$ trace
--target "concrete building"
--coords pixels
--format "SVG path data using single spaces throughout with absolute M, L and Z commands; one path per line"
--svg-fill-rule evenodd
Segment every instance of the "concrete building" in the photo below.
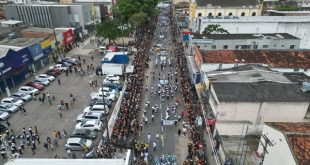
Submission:
M 7 19 L 21 20 L 25 24 L 29 26 L 52 27 L 66 26 L 73 27 L 82 27 L 83 29 L 87 29 L 92 26 L 91 15 L 91 4 L 86 4 L 81 5 L 79 4 L 61 5 L 29 4 L 19 5 L 13 4 L 5 5 L 4 8 L 5 14 Z
M 215 128 L 219 135 L 240 135 L 245 124 L 248 128 L 248 134 L 261 134 L 263 122 L 300 122 L 304 121 L 307 111 L 310 111 L 310 93 L 299 90 L 303 86 L 293 81 L 283 74 L 279 72 L 273 71 L 266 67 L 256 66 L 242 66 L 231 69 L 229 69 L 204 73 L 202 80 L 207 89 L 203 89 L 203 93 L 206 93 L 207 99 L 216 120 Z
M 235 68 L 233 67 L 249 64 L 257 64 L 263 66 L 270 67 L 271 70 L 286 73 L 303 73 L 310 76 L 310 51 L 285 51 L 267 50 L 269 51 L 261 50 L 233 50 L 211 51 L 201 51 L 195 46 L 193 53 L 196 65 L 197 65 L 201 72 L 208 72 L 216 70 L 226 69 Z
M 218 1 L 220 0 L 190 0 L 190 12 L 189 14 L 190 22 L 189 26 L 193 20 L 198 17 L 221 17 L 246 16 L 259 16 L 261 12 L 261 8 L 258 0 L 224 0 Z
M 286 33 L 259 34 L 216 34 L 204 35 L 196 33 L 191 34 L 193 35 L 189 35 L 189 46 L 195 45 L 201 50 L 251 50 L 255 49 L 266 50 L 286 50 L 299 49 L 300 43 L 300 39 L 296 37 Z
M 263 165 L 277 164 L 286 165 L 306 165 L 310 164 L 310 123 L 303 123 L 305 122 L 297 123 L 293 123 L 287 122 L 289 123 L 275 122 L 268 122 L 264 125 L 262 134 L 257 152 L 257 156 L 259 156 Z M 265 158 L 262 160 L 263 156 Z
M 192 27 L 192 32 L 197 32 L 201 34 L 205 27 L 211 24 L 217 24 L 228 31 L 231 34 L 241 34 L 248 33 L 252 34 L 256 33 L 287 33 L 297 37 L 301 39 L 300 48 L 303 49 L 309 49 L 310 47 L 310 31 L 310 16 L 261 16 L 259 17 L 241 17 L 225 18 L 227 19 L 221 18 L 212 18 L 202 17 L 198 18 L 193 22 Z

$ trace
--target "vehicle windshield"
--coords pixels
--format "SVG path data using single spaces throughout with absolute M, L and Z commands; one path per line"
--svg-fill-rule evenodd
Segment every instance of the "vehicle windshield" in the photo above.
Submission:
M 84 126 L 86 123 L 87 122 L 83 122 L 82 121 L 81 126 Z M 84 116 L 84 115 L 83 114 L 83 116 Z
M 18 94 L 22 97 L 27 96 L 25 95 L 27 94 L 23 93 Z
M 5 106 L 6 108 L 10 108 L 14 105 L 10 104 L 6 104 Z
M 82 138 L 81 138 L 79 143 L 81 144 L 85 144 L 86 143 L 86 139 Z

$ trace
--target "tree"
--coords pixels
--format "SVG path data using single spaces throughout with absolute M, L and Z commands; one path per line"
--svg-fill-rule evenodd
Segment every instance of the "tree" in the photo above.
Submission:
M 221 27 L 220 25 L 216 24 L 211 24 L 206 27 L 205 28 L 203 32 L 203 34 L 207 35 L 212 34 L 216 34 L 220 33 L 220 34 L 224 33 L 225 34 L 229 34 L 229 32 Z
M 148 18 L 147 14 L 143 12 L 139 12 L 139 13 L 134 14 L 130 17 L 128 21 L 130 24 L 131 25 L 135 28 L 137 28 L 146 24 L 148 20 Z
M 115 20 L 111 20 L 109 19 L 104 22 L 100 22 L 102 23 L 96 25 L 95 29 L 96 33 L 96 35 L 104 38 L 108 38 L 109 42 L 109 45 L 111 45 L 111 41 L 116 39 L 121 36 L 121 30 L 117 27 L 119 27 L 119 23 Z

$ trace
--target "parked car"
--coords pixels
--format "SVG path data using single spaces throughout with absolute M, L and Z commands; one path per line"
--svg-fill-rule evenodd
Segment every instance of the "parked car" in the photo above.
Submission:
M 70 137 L 78 137 L 88 139 L 95 139 L 97 136 L 97 132 L 91 131 L 92 130 L 82 129 L 78 129 L 74 130 L 74 131 Z
M 32 98 L 32 96 L 28 94 L 21 92 L 15 92 L 17 93 L 13 93 L 12 96 L 14 98 L 20 99 L 24 101 L 25 102 L 30 101 Z
M 107 92 L 111 94 L 114 94 L 117 98 L 119 94 L 120 93 L 116 90 L 112 89 L 108 87 L 100 87 L 98 90 L 98 92 L 103 92 L 101 91 L 106 92 Z
M 3 98 L 1 102 L 2 103 L 9 103 L 14 105 L 18 107 L 20 107 L 24 104 L 24 100 L 23 102 L 22 100 L 11 97 L 5 97 L 7 98 Z
M 61 70 L 53 66 L 51 66 L 50 68 L 49 66 L 49 71 L 53 72 L 59 75 L 60 73 L 61 75 Z
M 51 70 L 49 70 L 44 73 L 55 77 L 56 77 L 61 74 L 56 72 L 55 72 Z
M 79 123 L 75 126 L 75 129 L 85 129 L 95 131 L 97 132 L 101 130 L 103 125 L 101 121 L 97 120 L 89 120 L 91 121 L 87 121 Z
M 110 74 L 105 76 L 107 77 L 104 79 L 111 80 L 118 80 L 119 82 L 120 78 L 121 77 L 114 75 Z
M 53 67 L 58 69 L 60 69 L 58 70 L 64 71 L 68 70 L 68 66 L 67 66 L 64 64 L 57 64 Z
M 107 83 L 120 84 L 120 81 L 119 80 L 109 79 L 105 79 L 104 78 L 103 83 Z
M 122 85 L 118 84 L 111 83 L 109 82 L 105 82 L 107 83 L 103 83 L 104 88 L 105 87 L 108 87 L 115 90 L 121 91 L 122 89 Z
M 61 61 L 57 62 L 57 64 L 61 64 L 67 67 L 68 68 L 72 66 L 73 64 L 70 63 L 66 61 Z
M 42 78 L 35 78 L 34 81 L 35 82 L 42 84 L 46 86 L 49 85 L 50 81 L 48 79 Z
M 109 107 L 105 105 L 95 105 L 91 106 L 85 107 L 83 112 L 85 113 L 86 112 L 98 112 L 102 113 L 106 115 L 109 113 Z
M 0 111 L 11 113 L 16 112 L 18 109 L 18 107 L 13 104 L 9 103 L 0 103 Z
M 19 88 L 19 92 L 23 92 L 30 95 L 35 94 L 39 94 L 39 90 L 35 88 L 28 86 L 22 86 Z
M 0 111 L 0 121 L 3 121 L 9 118 L 9 113 L 2 111 Z
M 85 112 L 82 114 L 78 115 L 77 120 L 77 122 L 82 122 L 92 120 L 102 120 L 103 118 L 103 113 L 99 112 Z
M 116 98 L 117 97 L 113 94 L 111 94 L 107 92 L 103 92 L 103 94 L 103 95 L 102 94 L 102 92 L 94 92 L 90 94 L 91 99 L 103 99 L 103 96 L 104 94 L 104 98 L 104 99 L 111 100 L 109 101 L 114 101 Z
M 41 74 L 35 77 L 40 78 L 44 78 L 49 80 L 50 81 L 54 81 L 55 79 L 55 77 L 47 74 Z
M 62 60 L 65 61 L 74 65 L 78 64 L 78 60 L 72 57 L 66 57 Z
M 25 85 L 28 86 L 38 89 L 40 91 L 44 90 L 45 88 L 46 87 L 42 84 L 35 82 L 29 82 Z
M 106 100 L 100 99 L 94 99 L 90 101 L 89 106 L 92 106 L 96 104 L 97 105 L 107 105 L 110 109 L 112 105 L 112 102 L 109 100 L 108 100 L 104 99 Z
M 69 149 L 73 151 L 74 150 L 83 150 L 85 145 L 88 149 L 92 149 L 93 147 L 92 141 L 87 139 L 75 137 L 71 138 L 69 138 L 66 143 L 65 146 L 66 150 L 68 150 Z

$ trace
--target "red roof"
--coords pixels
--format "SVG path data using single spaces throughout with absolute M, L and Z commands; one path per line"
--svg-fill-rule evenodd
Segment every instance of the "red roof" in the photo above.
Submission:
M 310 68 L 310 51 L 272 51 L 252 50 L 222 50 L 218 51 L 201 51 L 202 56 L 205 63 L 225 63 L 230 64 L 241 63 L 245 63 L 250 64 L 248 63 L 259 64 L 266 64 L 272 67 L 289 68 L 303 68 L 307 69 Z

